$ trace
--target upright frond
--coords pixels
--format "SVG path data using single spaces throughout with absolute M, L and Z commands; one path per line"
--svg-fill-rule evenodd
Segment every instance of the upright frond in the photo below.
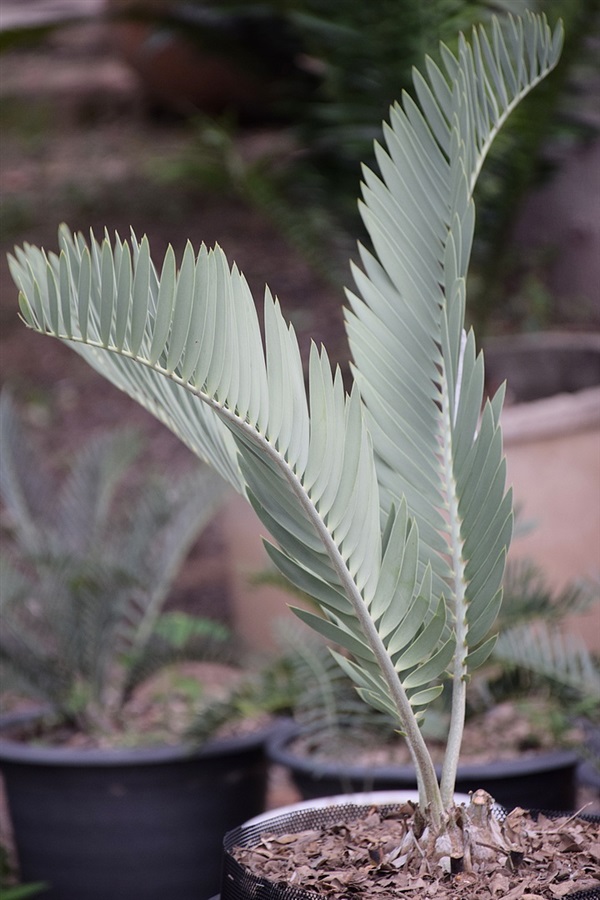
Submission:
M 413 73 L 417 103 L 407 95 L 392 107 L 383 145 L 375 149 L 381 176 L 365 170 L 361 211 L 376 254 L 362 250 L 363 270 L 355 269 L 356 293 L 348 292 L 347 332 L 355 364 L 355 377 L 368 413 L 368 425 L 373 438 L 384 514 L 404 497 L 421 533 L 421 569 L 431 565 L 436 592 L 444 592 L 459 645 L 453 672 L 457 709 L 464 706 L 464 682 L 467 671 L 485 660 L 494 643 L 486 639 L 500 606 L 502 574 L 512 528 L 511 496 L 506 492 L 499 415 L 501 396 L 484 403 L 484 364 L 471 333 L 465 334 L 465 287 L 475 223 L 473 190 L 489 147 L 512 109 L 557 63 L 563 38 L 560 26 L 553 35 L 544 18 L 526 13 L 524 20 L 509 17 L 502 26 L 494 19 L 490 37 L 483 28 L 474 29 L 471 44 L 461 37 L 456 57 L 442 46 L 442 68 L 427 59 L 426 74 Z M 445 783 L 445 799 L 451 795 L 451 776 Z

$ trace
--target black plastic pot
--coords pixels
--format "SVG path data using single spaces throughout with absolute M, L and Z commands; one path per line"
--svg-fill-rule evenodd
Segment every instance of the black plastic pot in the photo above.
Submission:
M 328 824 L 353 817 L 372 808 L 373 798 L 366 804 L 361 804 L 354 798 L 348 798 L 348 802 L 314 809 L 298 804 L 298 809 L 288 811 L 258 823 L 250 822 L 228 833 L 224 840 L 224 858 L 221 894 L 212 900 L 254 900 L 259 897 L 263 900 L 314 900 L 314 892 L 271 882 L 268 878 L 254 876 L 235 860 L 231 852 L 235 846 L 249 847 L 256 843 L 263 832 L 278 835 L 294 833 L 308 829 L 318 829 Z M 600 900 L 600 888 L 572 892 L 564 900 Z M 379 804 L 385 809 L 392 809 L 399 804 L 387 800 Z M 593 819 L 600 821 L 600 816 Z
M 115 750 L 84 750 L 49 748 L 0 739 L 0 759 L 22 880 L 47 882 L 50 888 L 44 895 L 45 900 L 157 900 L 200 900 L 219 889 L 222 836 L 236 824 L 265 810 L 268 765 L 264 749 L 267 730 L 259 734 L 212 742 L 199 750 L 181 746 Z M 0 730 L 6 730 L 6 722 L 0 722 Z
M 557 751 L 514 760 L 459 766 L 456 792 L 464 793 L 481 788 L 491 794 L 499 804 L 507 808 L 518 806 L 531 809 L 573 810 L 576 806 L 577 768 L 579 761 L 577 754 L 571 751 Z M 403 790 L 417 789 L 413 766 L 375 766 L 344 765 L 336 761 L 327 762 L 293 752 L 293 740 L 301 733 L 299 729 L 290 728 L 272 736 L 267 742 L 267 753 L 272 762 L 287 768 L 303 799 L 366 791 Z

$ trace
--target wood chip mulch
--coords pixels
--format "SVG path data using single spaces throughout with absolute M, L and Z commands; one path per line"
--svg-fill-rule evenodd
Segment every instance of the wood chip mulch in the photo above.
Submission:
M 322 830 L 308 830 L 295 834 L 273 835 L 263 834 L 258 844 L 250 848 L 235 848 L 233 854 L 238 861 L 256 876 L 309 891 L 328 900 L 398 900 L 429 900 L 474 900 L 558 900 L 576 891 L 593 888 L 600 890 L 600 825 L 575 816 L 550 819 L 540 815 L 536 821 L 519 809 L 510 813 L 522 836 L 523 859 L 516 868 L 507 858 L 493 853 L 494 861 L 476 863 L 473 871 L 451 875 L 418 854 L 412 860 L 408 876 L 398 849 L 412 825 L 412 812 L 404 806 L 396 812 L 386 814 L 374 809 L 361 818 L 338 822 Z

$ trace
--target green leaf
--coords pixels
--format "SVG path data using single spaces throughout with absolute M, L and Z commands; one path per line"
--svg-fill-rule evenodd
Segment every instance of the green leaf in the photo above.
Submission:
M 136 257 L 134 269 L 133 291 L 131 305 L 131 334 L 128 348 L 134 358 L 139 353 L 146 327 L 150 297 L 150 253 L 148 240 L 144 237 L 141 246 L 133 245 Z
M 195 638 L 200 637 L 222 642 L 230 636 L 228 630 L 218 622 L 197 616 L 191 616 L 181 611 L 171 611 L 160 616 L 156 622 L 155 633 L 164 639 L 174 647 L 180 650 Z
M 468 605 L 484 575 L 477 579 L 492 546 L 497 551 L 508 544 L 510 533 L 507 516 L 494 516 L 504 496 L 504 468 L 500 468 L 501 438 L 497 428 L 498 402 L 493 409 L 493 425 L 478 422 L 483 384 L 483 357 L 476 356 L 472 334 L 463 348 L 464 288 L 472 241 L 474 214 L 471 192 L 493 137 L 517 102 L 557 63 L 559 39 L 551 35 L 544 20 L 527 14 L 519 25 L 494 23 L 492 42 L 481 28 L 474 31 L 472 48 L 462 38 L 457 56 L 442 47 L 442 69 L 428 59 L 426 76 L 414 73 L 415 90 L 421 108 L 407 97 L 391 111 L 391 127 L 385 130 L 386 148 L 376 147 L 382 181 L 365 171 L 363 217 L 383 268 L 363 253 L 364 274 L 354 269 L 357 295 L 349 294 L 352 310 L 347 315 L 349 340 L 357 368 L 357 383 L 371 417 L 369 425 L 378 459 L 383 510 L 405 497 L 420 529 L 421 565 L 431 564 L 436 587 L 442 588 L 450 607 Z M 405 367 L 407 334 L 412 348 L 427 346 L 426 364 L 413 355 L 408 376 Z M 447 558 L 459 560 L 474 580 L 470 583 L 455 572 L 455 582 L 447 569 Z M 430 530 L 436 511 L 451 510 L 450 527 Z M 434 344 L 443 351 L 433 371 L 429 367 Z M 426 401 L 427 387 L 441 393 L 439 402 Z M 526 67 L 520 62 L 524 47 L 530 48 Z M 445 466 L 433 466 L 442 452 Z M 420 385 L 418 393 L 410 390 L 414 381 Z
M 433 658 L 434 649 L 438 646 L 445 629 L 446 619 L 446 609 L 443 599 L 440 599 L 435 615 L 423 629 L 419 635 L 402 654 L 395 661 L 395 668 L 400 672 L 417 665 L 425 659 L 429 661 Z
M 478 668 L 486 662 L 493 651 L 497 640 L 497 635 L 493 635 L 468 654 L 467 659 L 467 664 L 469 671 L 473 671 Z
M 409 674 L 404 680 L 405 687 L 409 689 L 430 683 L 443 674 L 448 668 L 454 656 L 455 650 L 455 642 L 454 638 L 450 638 L 442 645 L 438 651 L 425 662 Z

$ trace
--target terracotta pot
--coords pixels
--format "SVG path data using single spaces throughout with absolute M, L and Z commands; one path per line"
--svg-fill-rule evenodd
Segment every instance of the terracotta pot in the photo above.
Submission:
M 272 564 L 264 548 L 263 539 L 268 536 L 268 532 L 248 502 L 238 494 L 228 501 L 219 517 L 226 547 L 227 559 L 228 595 L 230 599 L 232 620 L 234 633 L 247 652 L 261 656 L 278 656 L 281 652 L 281 645 L 277 635 L 277 623 L 288 621 L 297 629 L 306 628 L 307 633 L 312 633 L 289 609 L 290 604 L 301 607 L 304 602 L 284 588 L 262 583 L 254 583 L 255 577 L 272 569 Z
M 233 10 L 204 8 L 199 4 L 174 4 L 160 1 L 147 6 L 116 0 L 104 0 L 108 16 L 107 35 L 114 49 L 136 74 L 147 97 L 160 107 L 186 115 L 199 110 L 213 116 L 232 112 L 238 122 L 261 122 L 290 117 L 289 101 L 294 98 L 310 96 L 319 79 L 304 52 L 301 36 L 287 17 L 276 10 L 254 6 Z
M 0 761 L 22 880 L 47 882 L 51 888 L 43 894 L 47 900 L 129 900 L 136 897 L 153 900 L 176 896 L 178 900 L 198 900 L 219 888 L 221 842 L 223 834 L 241 820 L 265 809 L 268 770 L 264 747 L 267 731 L 254 735 L 211 742 L 200 749 L 181 746 L 95 750 L 35 746 L 0 738 Z M 14 726 L 14 718 L 5 717 L 0 724 L 0 731 Z
M 265 83 L 235 65 L 232 61 L 211 53 L 201 53 L 179 33 L 160 30 L 146 23 L 124 22 L 110 25 L 111 42 L 120 56 L 136 73 L 147 97 L 153 102 L 182 114 L 189 114 L 193 108 L 214 116 L 235 108 L 244 116 L 255 117 L 264 110 L 269 91 Z
M 515 503 L 522 521 L 532 525 L 531 531 L 513 540 L 508 560 L 530 559 L 539 566 L 551 585 L 557 590 L 582 577 L 598 577 L 600 533 L 600 334 L 537 333 L 491 340 L 484 345 L 487 377 L 491 390 L 507 379 L 507 399 L 502 418 L 507 467 L 507 482 L 513 486 Z M 597 609 L 573 620 L 569 627 L 583 636 L 592 651 L 600 651 L 600 634 Z

